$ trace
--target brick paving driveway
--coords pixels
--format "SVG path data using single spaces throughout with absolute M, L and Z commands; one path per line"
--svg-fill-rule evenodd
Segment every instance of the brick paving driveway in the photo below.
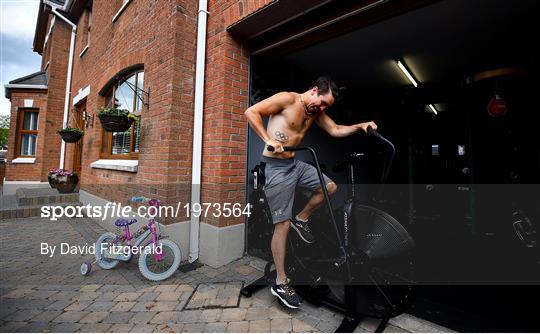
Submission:
M 298 310 L 286 310 L 281 307 L 267 289 L 260 290 L 251 298 L 241 298 L 235 307 L 209 309 L 184 307 L 192 299 L 196 301 L 204 298 L 192 297 L 196 288 L 206 294 L 215 286 L 226 289 L 250 282 L 262 275 L 253 264 L 257 259 L 245 257 L 218 269 L 205 266 L 186 272 L 179 271 L 166 281 L 156 283 L 145 280 L 140 274 L 135 260 L 128 264 L 121 264 L 113 270 L 94 269 L 89 276 L 84 277 L 78 271 L 83 260 L 92 259 L 92 255 L 40 255 L 40 242 L 58 245 L 62 242 L 83 246 L 92 244 L 104 230 L 89 219 L 60 220 L 55 222 L 39 218 L 0 220 L 0 332 L 222 332 L 330 332 L 336 330 L 343 317 L 324 308 L 319 308 L 306 303 Z M 379 321 L 367 318 L 355 331 L 373 331 Z M 402 328 L 389 325 L 386 331 L 403 332 Z

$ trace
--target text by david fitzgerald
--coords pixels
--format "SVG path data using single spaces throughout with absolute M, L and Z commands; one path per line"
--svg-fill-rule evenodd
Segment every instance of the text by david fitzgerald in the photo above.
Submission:
M 161 254 L 162 249 L 161 245 L 151 244 L 144 246 L 118 245 L 107 243 L 102 243 L 99 250 L 101 255 L 122 255 L 126 256 L 140 254 Z M 60 243 L 60 245 L 50 245 L 47 243 L 41 243 L 40 248 L 40 254 L 53 257 L 58 249 L 60 255 L 96 255 L 96 245 L 86 243 L 83 245 L 71 245 L 68 243 Z

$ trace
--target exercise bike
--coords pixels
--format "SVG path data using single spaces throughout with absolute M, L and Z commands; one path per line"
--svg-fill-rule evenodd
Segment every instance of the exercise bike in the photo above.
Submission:
M 287 274 L 297 292 L 307 301 L 316 305 L 323 305 L 344 314 L 344 319 L 335 332 L 353 332 L 364 316 L 374 317 L 382 319 L 376 331 L 382 332 L 391 317 L 401 314 L 412 299 L 413 285 L 413 256 L 414 242 L 408 233 L 399 222 L 387 213 L 372 206 L 358 203 L 354 188 L 354 167 L 363 160 L 364 155 L 360 153 L 353 153 L 337 168 L 346 168 L 349 186 L 349 197 L 343 206 L 337 210 L 333 210 L 326 188 L 321 186 L 327 210 L 321 216 L 326 218 L 330 226 L 328 231 L 316 234 L 316 243 L 306 244 L 293 233 L 289 237 L 286 261 Z M 255 187 L 251 200 L 255 213 L 261 214 L 256 223 L 261 223 L 271 217 L 264 193 L 264 170 L 258 165 L 253 171 L 255 175 Z M 272 260 L 265 267 L 264 276 L 241 290 L 243 296 L 250 297 L 252 293 L 273 283 L 276 276 Z M 396 149 L 392 143 L 370 127 L 367 131 L 389 147 L 389 153 L 385 160 L 382 177 L 382 185 L 386 181 Z M 317 155 L 313 149 L 308 147 L 284 147 L 285 151 L 309 151 L 312 155 L 321 185 L 325 184 L 323 178 Z M 319 230 L 318 226 L 323 221 L 313 221 L 314 233 Z M 274 147 L 268 146 L 268 150 L 272 151 Z M 339 225 L 335 217 L 339 217 Z

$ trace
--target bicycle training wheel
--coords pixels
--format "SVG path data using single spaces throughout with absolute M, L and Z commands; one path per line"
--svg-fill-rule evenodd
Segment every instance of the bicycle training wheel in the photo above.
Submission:
M 155 254 L 146 253 L 144 251 L 140 254 L 138 263 L 141 274 L 146 278 L 152 281 L 160 281 L 169 278 L 179 267 L 181 259 L 181 252 L 177 244 L 167 239 L 162 239 L 157 242 L 157 246 L 161 246 L 162 258 L 159 262 L 156 258 Z
M 114 245 L 113 241 L 118 237 L 114 233 L 106 232 L 99 237 L 95 244 L 95 253 L 96 263 L 103 269 L 107 270 L 112 269 L 117 266 L 119 262 L 118 260 L 110 259 L 103 257 L 104 253 L 105 255 L 107 245 Z
M 414 247 L 414 241 L 408 233 L 396 219 L 383 211 L 366 205 L 355 205 L 351 224 L 352 232 L 351 244 L 356 252 L 351 258 L 351 270 L 354 278 L 350 290 L 353 294 L 358 313 L 379 318 L 396 316 L 404 311 L 412 299 L 413 274 L 414 264 L 412 252 Z M 334 296 L 340 301 L 345 302 L 345 287 L 342 279 L 330 279 L 328 284 Z

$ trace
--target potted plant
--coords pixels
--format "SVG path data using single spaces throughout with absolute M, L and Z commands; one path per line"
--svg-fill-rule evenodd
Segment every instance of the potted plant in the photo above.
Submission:
M 50 184 L 51 188 L 56 188 L 56 178 L 52 176 L 55 176 L 58 170 L 59 169 L 50 169 L 49 171 L 48 178 L 49 186 Z
M 52 188 L 56 188 L 59 193 L 73 193 L 79 181 L 79 178 L 76 172 L 64 169 L 50 169 L 48 177 L 49 183 Z
M 105 131 L 110 132 L 123 132 L 128 130 L 131 126 L 134 121 L 137 121 L 138 117 L 136 115 L 129 113 L 129 111 L 125 109 L 118 109 L 114 107 L 104 107 L 99 110 L 98 117 Z
M 84 131 L 77 128 L 67 127 L 60 130 L 58 130 L 58 132 L 63 140 L 68 143 L 73 143 L 77 142 L 83 137 L 84 133 Z

